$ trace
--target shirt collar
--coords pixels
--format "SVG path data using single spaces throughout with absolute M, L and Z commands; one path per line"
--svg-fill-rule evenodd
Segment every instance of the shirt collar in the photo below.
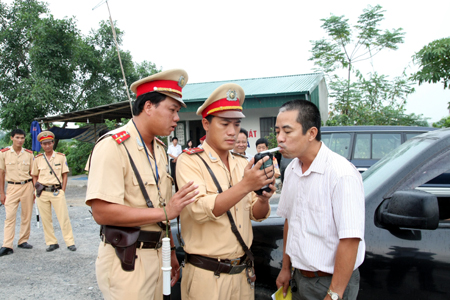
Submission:
M 202 146 L 209 160 L 213 163 L 216 163 L 221 162 L 219 155 L 216 152 L 205 140 Z M 229 150 L 228 152 L 228 163 L 230 167 L 230 171 L 233 171 L 237 163 L 235 158 L 234 155 L 233 156 Z M 224 164 L 222 162 L 221 165 L 225 168 Z
M 15 151 L 12 145 L 10 148 L 10 151 L 15 153 Z M 23 153 L 24 152 L 24 148 L 22 146 L 21 149 L 20 153 Z
M 324 174 L 326 166 L 327 159 L 327 155 L 329 151 L 329 150 L 323 142 L 321 142 L 321 146 L 319 150 L 308 171 L 306 172 L 313 172 L 321 174 Z

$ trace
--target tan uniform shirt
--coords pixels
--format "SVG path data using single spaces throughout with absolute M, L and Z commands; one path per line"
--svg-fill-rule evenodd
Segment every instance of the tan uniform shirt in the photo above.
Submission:
M 232 259 L 244 256 L 244 251 L 231 230 L 231 225 L 226 213 L 218 217 L 212 213 L 218 193 L 217 189 L 206 167 L 199 157 L 195 154 L 189 155 L 184 153 L 177 159 L 177 182 L 180 187 L 192 180 L 199 186 L 199 193 L 195 202 L 187 206 L 181 211 L 181 228 L 182 236 L 185 242 L 185 251 L 190 254 L 196 254 L 215 258 Z M 227 190 L 230 184 L 235 185 L 243 178 L 244 170 L 248 163 L 245 158 L 229 154 L 228 158 L 230 171 L 224 165 L 215 151 L 204 141 L 203 146 L 205 151 L 199 154 L 207 163 L 217 178 L 223 191 Z M 251 220 L 261 221 L 270 215 L 270 209 L 265 218 L 258 220 L 254 218 L 252 209 L 257 200 L 256 194 L 252 192 L 247 195 L 230 210 L 237 227 L 244 241 L 249 248 L 252 244 L 253 236 Z
M 86 198 L 86 204 L 90 206 L 90 200 L 95 199 L 100 199 L 104 201 L 137 208 L 147 208 L 147 204 L 139 187 L 137 179 L 133 171 L 125 148 L 122 144 L 118 144 L 112 137 L 107 137 L 98 143 L 94 149 L 91 160 Z M 138 133 L 132 121 L 124 126 L 112 132 L 114 134 L 122 131 L 126 131 L 130 134 L 129 138 L 123 142 L 127 148 L 137 168 L 154 207 L 159 207 L 160 199 L 154 175 L 156 176 L 155 160 L 150 151 L 147 149 L 153 167 L 151 167 Z M 154 151 L 157 163 L 159 176 L 159 186 L 162 198 L 168 202 L 172 195 L 172 178 L 168 173 L 168 165 L 167 156 L 163 145 L 158 142 L 154 141 Z M 155 223 L 141 226 L 141 229 L 151 231 L 161 231 L 161 228 Z
M 62 174 L 70 172 L 69 170 L 66 158 L 64 154 L 54 151 L 51 158 L 48 162 L 55 173 L 53 173 L 47 163 L 43 153 L 37 155 L 34 160 L 31 175 L 38 176 L 38 182 L 42 184 L 47 186 L 52 185 L 60 185 L 54 174 L 58 176 L 60 182 L 63 183 Z
M 29 150 L 22 148 L 19 154 L 16 153 L 12 146 L 5 151 L 5 148 L 0 154 L 0 169 L 6 172 L 5 177 L 6 181 L 19 182 L 31 179 L 30 173 L 33 162 L 33 154 L 29 152 Z

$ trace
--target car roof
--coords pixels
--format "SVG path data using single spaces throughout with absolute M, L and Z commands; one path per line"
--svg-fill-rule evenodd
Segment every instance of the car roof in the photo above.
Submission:
M 349 132 L 382 131 L 387 131 L 391 132 L 395 131 L 402 132 L 423 132 L 434 131 L 440 128 L 427 127 L 411 126 L 325 126 L 320 128 L 322 133 L 327 132 Z

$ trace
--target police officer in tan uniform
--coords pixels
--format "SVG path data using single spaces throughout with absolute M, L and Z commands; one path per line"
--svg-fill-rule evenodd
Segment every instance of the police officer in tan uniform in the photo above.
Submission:
M 102 240 L 99 245 L 96 266 L 97 281 L 105 299 L 162 299 L 162 263 L 160 239 L 166 234 L 157 223 L 176 218 L 184 207 L 193 201 L 196 194 L 196 186 L 189 182 L 180 186 L 180 190 L 172 197 L 172 178 L 168 172 L 168 164 L 165 146 L 156 136 L 168 136 L 176 127 L 179 118 L 178 113 L 181 107 L 187 107 L 182 100 L 182 89 L 188 81 L 188 74 L 183 70 L 178 69 L 164 71 L 140 80 L 131 85 L 131 90 L 138 96 L 133 105 L 133 118 L 126 125 L 111 132 L 112 135 L 101 138 L 92 151 L 86 199 L 86 204 L 91 206 L 95 221 L 102 226 Z M 138 240 L 127 246 L 127 249 L 137 248 L 132 253 L 135 258 L 131 271 L 125 271 L 131 264 L 125 264 L 123 259 L 119 259 L 113 246 L 115 239 L 110 239 L 107 232 L 109 229 L 124 232 L 121 236 L 132 237 L 128 232 L 135 226 L 140 227 Z M 172 278 L 172 287 L 179 278 L 179 265 L 174 250 L 171 254 Z M 130 162 L 135 164 L 143 189 L 141 190 L 138 177 Z M 148 194 L 152 208 L 145 202 L 144 191 Z M 170 233 L 171 243 L 173 248 L 173 240 Z
M 206 132 L 206 139 L 201 148 L 195 148 L 180 155 L 177 164 L 177 181 L 180 186 L 191 180 L 199 186 L 199 193 L 194 202 L 181 212 L 181 230 L 185 243 L 186 258 L 187 263 L 183 271 L 181 286 L 182 299 L 246 300 L 254 298 L 254 291 L 249 281 L 252 274 L 247 275 L 248 270 L 245 266 L 249 258 L 231 228 L 231 223 L 227 211 L 231 212 L 232 218 L 246 246 L 250 248 L 253 237 L 251 220 L 262 221 L 270 215 L 269 199 L 275 190 L 272 166 L 260 171 L 262 163 L 267 157 L 257 162 L 253 168 L 254 158 L 249 163 L 244 156 L 229 152 L 233 148 L 240 129 L 241 119 L 245 117 L 241 111 L 245 96 L 243 89 L 239 85 L 228 83 L 217 88 L 197 111 L 197 115 L 201 115 L 203 127 Z M 253 192 L 266 185 L 270 185 L 272 192 L 258 196 Z M 222 191 L 221 194 L 206 166 L 207 164 L 215 176 Z
M 58 242 L 55 236 L 52 221 L 52 212 L 51 207 L 53 206 L 60 225 L 65 243 L 67 247 L 70 251 L 76 251 L 76 249 L 65 196 L 65 191 L 67 183 L 67 178 L 69 170 L 65 154 L 53 151 L 55 135 L 49 131 L 44 131 L 39 134 L 37 138 L 45 152 L 40 154 L 35 157 L 31 174 L 33 177 L 33 182 L 36 187 L 36 181 L 44 186 L 42 192 L 37 198 L 37 203 L 43 227 L 46 245 L 48 245 L 47 252 L 53 251 L 59 248 Z
M 21 223 L 18 244 L 18 248 L 31 249 L 33 246 L 27 243 L 30 233 L 30 227 L 33 204 L 33 190 L 34 190 L 30 173 L 33 160 L 33 152 L 22 147 L 25 140 L 25 132 L 20 129 L 14 129 L 11 133 L 12 146 L 2 149 L 0 153 L 0 201 L 5 207 L 6 215 L 4 229 L 4 239 L 2 248 L 0 250 L 0 256 L 8 255 L 13 253 L 13 243 L 15 231 L 16 215 L 19 204 L 21 204 Z M 5 178 L 8 184 L 7 193 L 4 192 Z

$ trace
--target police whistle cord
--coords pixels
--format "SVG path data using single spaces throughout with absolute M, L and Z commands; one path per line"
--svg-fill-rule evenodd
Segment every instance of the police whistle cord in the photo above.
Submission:
M 171 300 L 171 269 L 172 271 L 171 262 L 171 248 L 168 227 L 169 222 L 165 207 L 166 206 L 162 206 L 165 214 L 167 227 L 166 225 L 166 236 L 162 240 L 162 261 L 163 283 L 163 300 Z

